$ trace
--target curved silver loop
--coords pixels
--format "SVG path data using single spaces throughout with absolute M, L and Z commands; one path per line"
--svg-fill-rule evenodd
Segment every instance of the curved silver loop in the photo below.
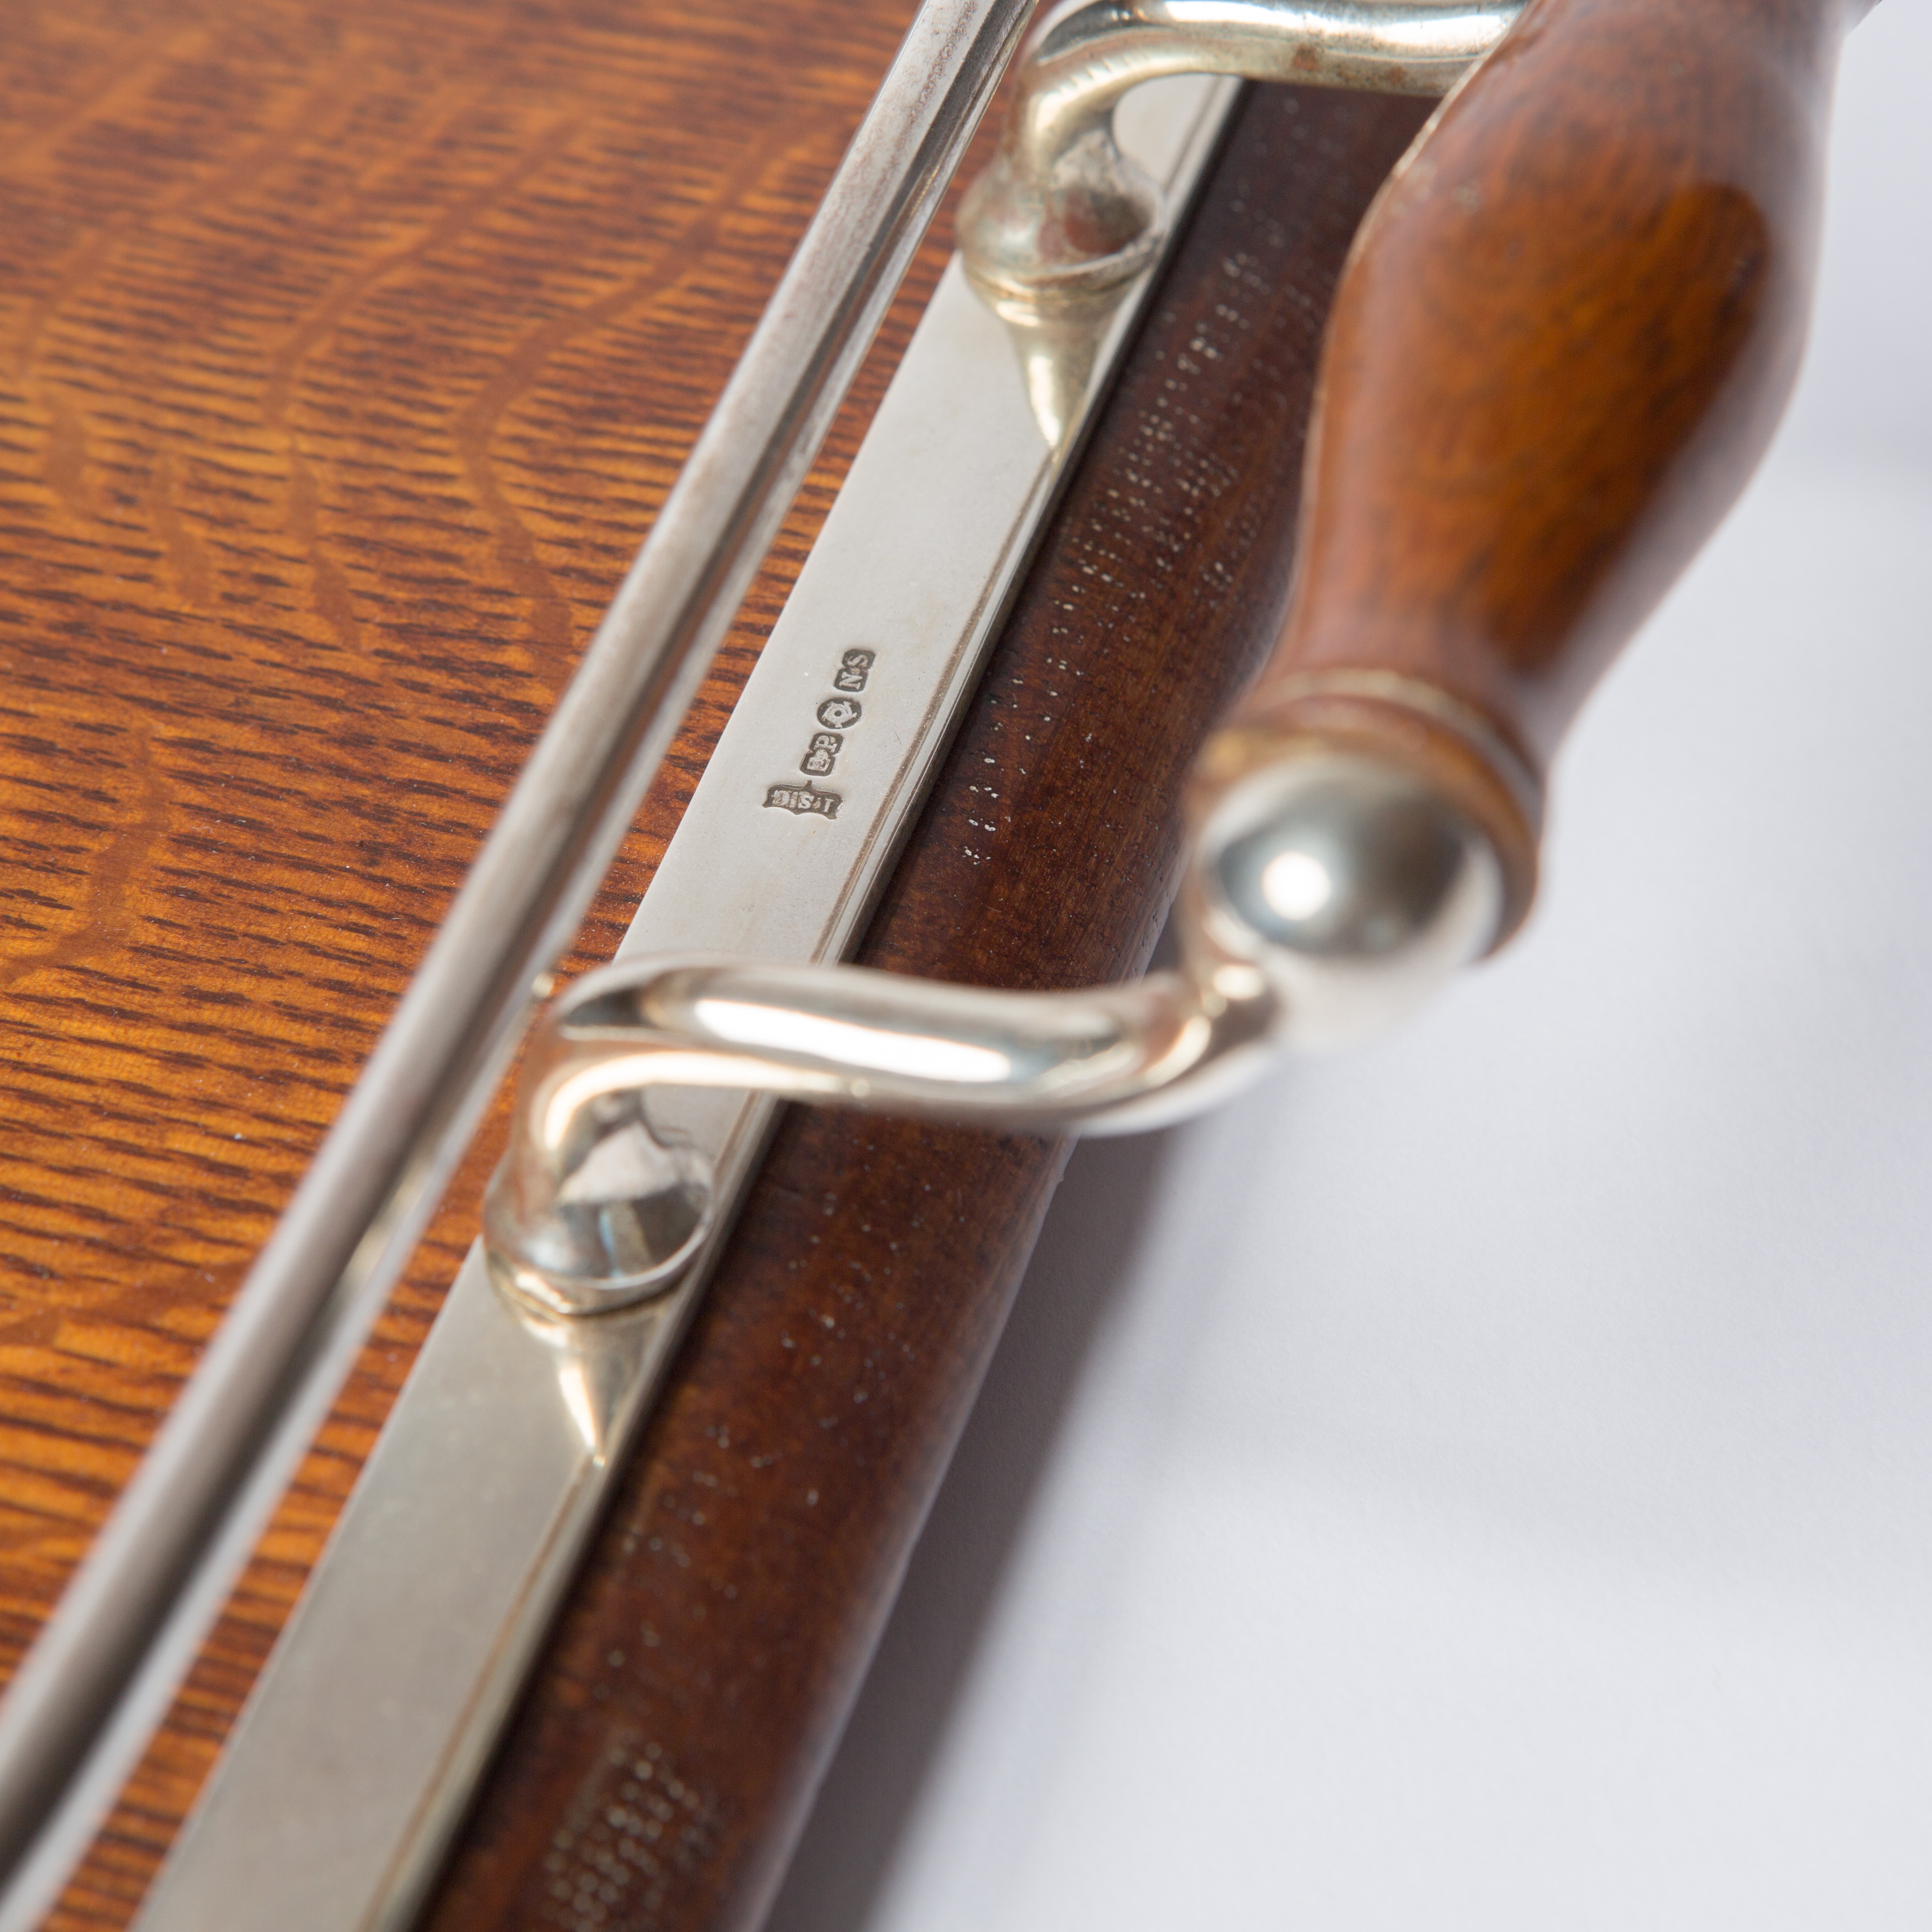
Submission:
M 1028 1131 L 1129 1132 L 1191 1112 L 1264 1060 L 1276 1017 L 1270 991 L 1248 975 L 1247 998 L 1227 998 L 1190 973 L 1160 974 L 1128 985 L 1064 993 L 1021 993 L 938 984 L 866 969 L 671 958 L 614 966 L 579 981 L 532 1044 L 536 1064 L 520 1096 L 518 1136 L 485 1199 L 485 1234 L 500 1278 L 524 1298 L 555 1312 L 584 1312 L 674 1280 L 707 1232 L 713 1206 L 709 1178 L 694 1150 L 654 1130 L 646 1098 L 652 1088 L 700 1087 L 760 1090 L 780 1097 Z
M 1196 72 L 1425 96 L 1442 96 L 1499 43 L 1521 11 L 1521 0 L 1081 0 L 1052 14 L 1020 57 L 1020 90 L 997 156 L 970 189 L 958 220 L 958 243 L 974 282 L 995 302 L 1067 301 L 1104 293 L 1136 274 L 1153 254 L 1166 218 L 1158 188 L 1121 155 L 1112 132 L 1114 110 L 1126 93 L 1147 81 Z
M 1414 1007 L 1493 938 L 1502 908 L 1501 870 L 1487 840 L 1420 779 L 1357 754 L 1319 751 L 1259 770 L 1228 790 L 1204 827 L 1178 908 L 1183 967 L 1125 985 L 1059 993 L 1001 992 L 861 969 L 682 958 L 626 962 L 585 976 L 554 1004 L 532 1039 L 521 1078 L 513 1142 L 485 1199 L 485 1235 L 500 1281 L 520 1298 L 556 1314 L 622 1306 L 674 1280 L 704 1239 L 716 1210 L 711 1176 L 699 1154 L 653 1122 L 648 1096 L 662 1087 L 751 1090 L 800 1100 L 1035 1132 L 1123 1132 L 1160 1125 L 1210 1106 L 1258 1072 L 1276 1046 L 1334 1046 L 1373 1032 Z

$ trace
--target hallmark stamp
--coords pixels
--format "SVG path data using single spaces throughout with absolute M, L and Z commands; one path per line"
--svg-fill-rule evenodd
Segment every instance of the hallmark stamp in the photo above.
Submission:
M 784 809 L 796 814 L 835 818 L 842 795 L 816 790 L 808 780 L 832 775 L 844 744 L 844 734 L 861 719 L 862 708 L 852 694 L 864 691 L 878 654 L 870 649 L 856 647 L 843 651 L 832 680 L 838 694 L 820 702 L 814 715 L 822 729 L 812 734 L 798 767 L 808 781 L 805 784 L 781 784 L 768 787 L 764 802 L 767 808 Z
M 827 776 L 832 771 L 837 754 L 844 743 L 842 734 L 834 730 L 817 733 L 812 738 L 806 755 L 800 763 L 800 770 L 810 776 Z
M 864 690 L 876 654 L 869 650 L 854 649 L 844 652 L 833 680 L 835 689 L 842 693 L 856 693 Z
M 769 788 L 764 802 L 767 808 L 782 808 L 799 815 L 818 815 L 829 820 L 836 818 L 842 799 L 838 794 L 818 791 L 808 781 L 802 785 L 776 784 Z

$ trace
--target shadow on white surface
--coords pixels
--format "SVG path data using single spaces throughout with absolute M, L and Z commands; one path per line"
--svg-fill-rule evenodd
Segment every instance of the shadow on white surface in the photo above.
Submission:
M 839 1932 L 866 1924 L 912 1810 L 921 1796 L 944 1723 L 979 1646 L 988 1612 L 1073 1390 L 1144 1234 L 1144 1216 L 1162 1186 L 1167 1136 L 1095 1142 L 1078 1150 L 1034 1258 L 1028 1283 L 1051 1281 L 1051 1293 L 1022 1292 L 930 1520 L 846 1736 L 770 1926 L 770 1932 Z

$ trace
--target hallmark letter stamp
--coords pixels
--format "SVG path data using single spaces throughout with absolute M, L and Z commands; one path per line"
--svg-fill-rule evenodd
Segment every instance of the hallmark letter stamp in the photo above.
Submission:
M 865 689 L 870 668 L 875 660 L 875 653 L 868 650 L 854 649 L 843 652 L 840 667 L 833 680 L 836 690 L 845 693 L 855 693 Z
M 833 730 L 814 734 L 805 758 L 801 760 L 800 769 L 809 776 L 827 776 L 833 770 L 837 754 L 844 743 L 842 735 Z
M 808 782 L 803 785 L 773 785 L 768 788 L 764 802 L 767 808 L 783 808 L 798 815 L 816 815 L 834 820 L 842 800 L 840 794 L 818 791 Z

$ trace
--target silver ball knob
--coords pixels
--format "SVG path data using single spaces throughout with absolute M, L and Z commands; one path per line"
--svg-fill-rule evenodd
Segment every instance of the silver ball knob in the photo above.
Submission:
M 1234 785 L 1214 811 L 1202 838 L 1198 866 L 1210 941 L 1223 956 L 1260 969 L 1280 995 L 1283 1016 L 1278 1036 L 1292 1046 L 1322 1048 L 1348 1043 L 1384 1029 L 1423 1002 L 1460 968 L 1486 950 L 1496 937 L 1503 901 L 1502 869 L 1490 841 L 1439 793 L 1406 770 L 1359 755 L 1306 754 L 1252 775 Z

